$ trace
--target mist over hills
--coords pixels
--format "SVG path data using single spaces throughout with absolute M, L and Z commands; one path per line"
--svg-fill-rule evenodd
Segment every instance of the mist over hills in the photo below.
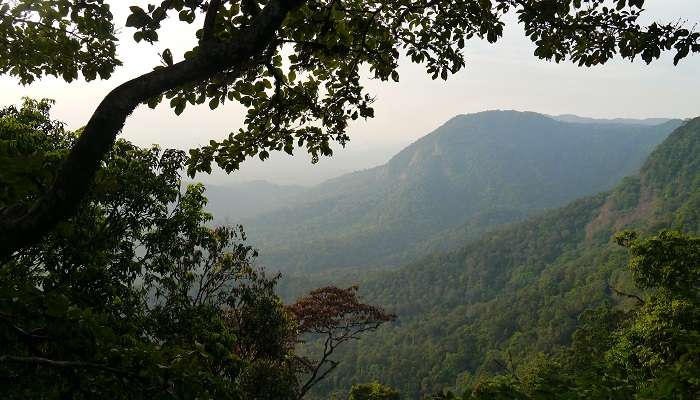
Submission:
M 321 271 L 333 268 L 361 268 L 400 265 L 430 251 L 443 250 L 505 223 L 517 221 L 546 209 L 558 206 L 576 198 L 610 188 L 622 177 L 634 173 L 654 147 L 682 122 L 674 119 L 659 125 L 602 122 L 593 124 L 564 122 L 537 113 L 508 111 L 489 111 L 475 114 L 456 116 L 434 131 L 407 147 L 382 166 L 341 176 L 308 189 L 293 188 L 289 190 L 262 185 L 255 190 L 248 190 L 242 206 L 235 205 L 241 196 L 220 191 L 210 198 L 210 207 L 218 217 L 232 215 L 229 207 L 250 208 L 250 217 L 241 219 L 253 243 L 261 250 L 263 264 L 274 270 L 293 271 Z
M 636 125 L 659 125 L 670 121 L 673 119 L 665 118 L 648 118 L 642 119 L 620 118 L 603 119 L 595 118 L 583 117 L 571 114 L 563 114 L 552 116 L 554 119 L 565 122 L 597 124 L 604 123 L 625 124 Z
M 299 185 L 280 185 L 261 180 L 256 180 L 227 186 L 206 184 L 206 192 L 210 207 L 215 217 L 231 223 L 237 223 L 240 218 L 249 218 L 278 209 L 309 188 Z
M 365 298 L 383 305 L 400 316 L 397 322 L 376 334 L 341 350 L 339 370 L 318 390 L 325 395 L 352 383 L 376 379 L 400 389 L 404 398 L 413 399 L 448 388 L 457 390 L 487 375 L 504 372 L 504 362 L 512 368 L 536 361 L 539 352 L 552 353 L 557 347 L 567 345 L 583 311 L 607 301 L 622 306 L 632 299 L 614 295 L 611 286 L 629 292 L 634 290 L 626 265 L 627 251 L 612 243 L 612 234 L 624 229 L 634 229 L 642 235 L 653 234 L 664 228 L 680 229 L 689 232 L 700 232 L 700 117 L 680 127 L 650 155 L 638 175 L 624 178 L 610 191 L 583 198 L 520 223 L 494 230 L 478 239 L 464 242 L 461 249 L 451 252 L 430 254 L 399 269 L 359 277 L 354 283 L 359 283 Z

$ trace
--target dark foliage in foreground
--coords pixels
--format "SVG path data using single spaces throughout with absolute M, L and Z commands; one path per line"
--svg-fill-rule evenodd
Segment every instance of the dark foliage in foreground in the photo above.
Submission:
M 323 377 L 307 380 L 308 371 L 325 365 L 328 355 L 317 361 L 295 355 L 298 338 L 316 331 L 307 322 L 333 319 L 323 327 L 328 334 L 343 337 L 347 328 L 343 321 L 352 321 L 355 338 L 391 319 L 380 308 L 360 303 L 354 290 L 320 289 L 344 293 L 345 308 L 337 309 L 332 299 L 320 298 L 313 312 L 301 312 L 304 302 L 285 307 L 274 293 L 275 282 L 252 264 L 257 253 L 244 243 L 245 235 L 241 228 L 209 227 L 210 216 L 202 210 L 206 202 L 201 184 L 181 188 L 180 172 L 187 157 L 180 151 L 140 148 L 119 140 L 105 161 L 90 192 L 75 216 L 59 224 L 43 241 L 0 262 L 0 390 L 5 398 L 43 398 L 188 399 L 192 398 L 241 399 L 297 399 Z M 0 164 L 13 167 L 2 169 L 0 207 L 19 202 L 30 202 L 42 193 L 56 163 L 61 161 L 77 134 L 64 131 L 62 125 L 48 119 L 49 102 L 26 100 L 23 107 L 0 109 Z

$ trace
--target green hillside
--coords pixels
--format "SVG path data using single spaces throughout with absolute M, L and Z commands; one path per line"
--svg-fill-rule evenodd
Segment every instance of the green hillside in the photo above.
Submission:
M 490 111 L 455 117 L 433 132 L 407 147 L 383 166 L 339 177 L 299 194 L 287 202 L 287 206 L 244 222 L 252 240 L 261 250 L 262 260 L 268 267 L 288 271 L 316 271 L 337 268 L 400 265 L 430 251 L 442 250 L 476 237 L 498 225 L 519 220 L 545 209 L 560 206 L 571 200 L 611 188 L 622 177 L 636 172 L 645 158 L 680 122 L 676 120 L 659 125 L 603 123 L 572 123 L 559 121 L 541 114 L 509 111 Z
M 687 123 L 676 131 L 650 155 L 638 176 L 623 179 L 612 191 L 579 200 L 521 223 L 494 231 L 454 252 L 427 256 L 420 261 L 395 271 L 381 273 L 360 283 L 366 299 L 383 304 L 400 317 L 394 325 L 344 350 L 338 372 L 331 377 L 321 391 L 326 393 L 338 388 L 347 388 L 354 382 L 365 382 L 377 379 L 400 389 L 406 399 L 472 383 L 476 377 L 503 372 L 503 364 L 517 364 L 539 351 L 548 352 L 568 343 L 580 315 L 586 309 L 606 300 L 620 302 L 622 298 L 612 295 L 609 285 L 623 291 L 632 287 L 625 268 L 627 252 L 611 242 L 612 233 L 630 227 L 644 233 L 653 233 L 665 227 L 674 227 L 693 232 L 700 232 L 700 117 Z

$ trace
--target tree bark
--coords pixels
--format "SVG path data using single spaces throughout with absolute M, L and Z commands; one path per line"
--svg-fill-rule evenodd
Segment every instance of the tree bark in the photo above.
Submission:
M 20 249 L 37 243 L 60 222 L 72 216 L 87 193 L 103 158 L 112 147 L 127 118 L 138 105 L 169 90 L 188 84 L 200 82 L 223 71 L 237 70 L 241 73 L 256 64 L 255 61 L 273 41 L 275 33 L 282 24 L 288 13 L 301 5 L 304 0 L 273 0 L 266 5 L 247 28 L 231 42 L 202 42 L 200 54 L 190 59 L 144 74 L 113 89 L 102 101 L 94 112 L 60 170 L 49 190 L 28 207 L 16 206 L 9 207 L 0 213 L 0 260 L 6 259 Z

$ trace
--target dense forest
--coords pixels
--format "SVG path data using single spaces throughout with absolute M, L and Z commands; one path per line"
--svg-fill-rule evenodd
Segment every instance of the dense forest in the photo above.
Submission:
M 324 335 L 332 349 L 394 319 L 393 315 L 357 299 L 357 289 L 319 288 L 285 306 L 273 291 L 278 279 L 255 265 L 257 251 L 247 244 L 245 232 L 241 226 L 211 226 L 203 184 L 183 185 L 181 174 L 187 157 L 183 151 L 141 148 L 122 140 L 116 142 L 75 216 L 63 222 L 39 244 L 27 248 L 2 261 L 0 280 L 0 337 L 3 344 L 0 359 L 0 391 L 6 398 L 95 398 L 146 399 L 162 392 L 173 398 L 192 398 L 194 392 L 218 399 L 300 399 L 334 366 L 327 353 L 298 355 L 294 347 L 306 338 Z M 0 108 L 0 207 L 33 200 L 52 177 L 53 166 L 62 161 L 79 132 L 71 132 L 49 117 L 51 102 L 26 99 L 22 107 Z
M 359 282 L 367 298 L 380 303 L 400 316 L 396 323 L 343 350 L 341 370 L 324 384 L 325 389 L 348 387 L 351 382 L 377 379 L 400 389 L 407 398 L 418 398 L 448 387 L 460 392 L 483 377 L 526 366 L 541 354 L 569 344 L 583 314 L 588 310 L 608 304 L 616 310 L 629 311 L 636 301 L 618 293 L 652 294 L 649 287 L 637 288 L 627 268 L 628 252 L 612 240 L 616 232 L 631 228 L 644 238 L 668 227 L 694 233 L 700 229 L 698 209 L 700 194 L 700 119 L 694 119 L 677 130 L 651 154 L 638 175 L 623 179 L 613 190 L 576 201 L 564 207 L 496 231 L 470 243 L 459 251 L 433 254 L 411 265 Z

